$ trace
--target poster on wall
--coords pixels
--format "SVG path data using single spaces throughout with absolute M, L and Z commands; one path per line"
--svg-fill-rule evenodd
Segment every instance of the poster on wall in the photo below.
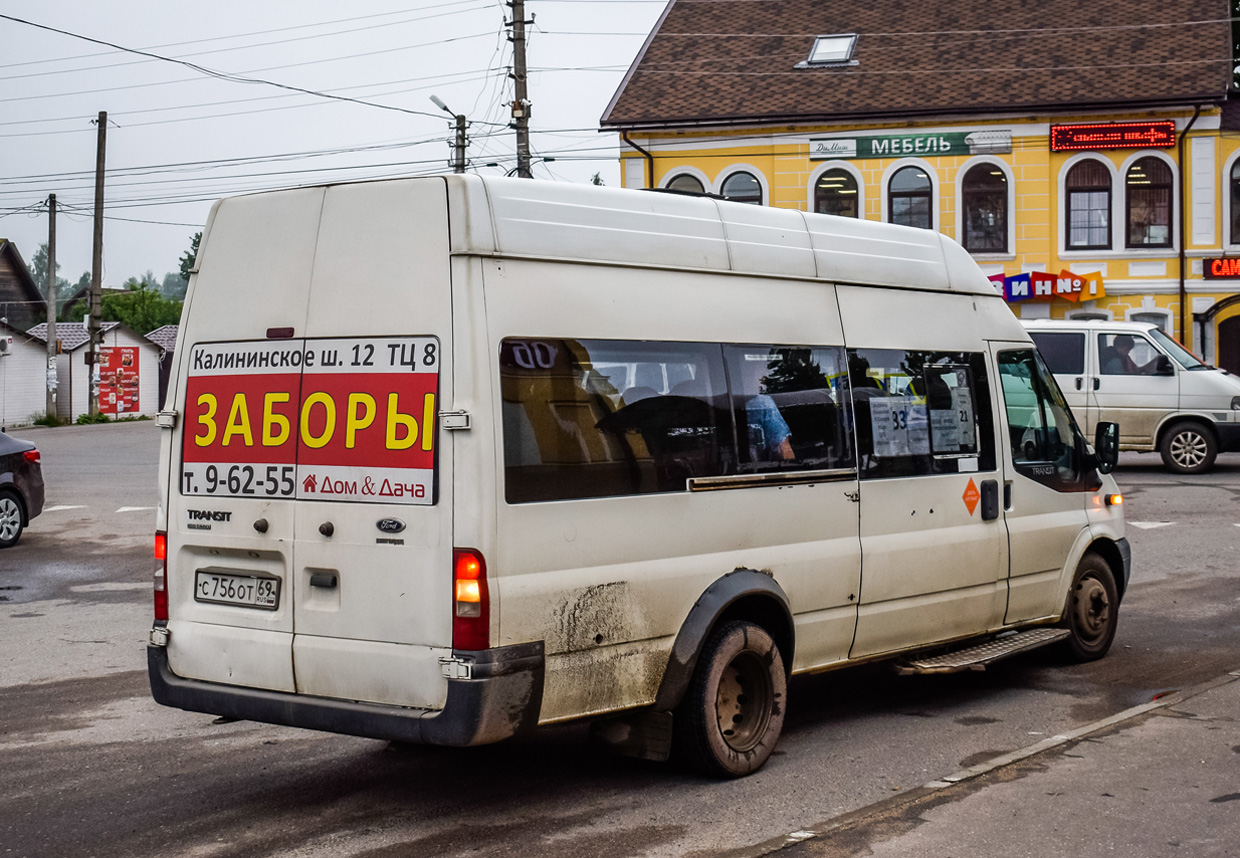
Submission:
M 140 410 L 139 393 L 139 349 L 135 347 L 105 347 L 100 350 L 100 372 L 99 409 L 102 414 L 116 415 L 136 413 Z

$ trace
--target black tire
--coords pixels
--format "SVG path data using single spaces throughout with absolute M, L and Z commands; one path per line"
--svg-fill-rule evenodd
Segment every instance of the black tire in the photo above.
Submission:
M 1069 630 L 1069 636 L 1063 643 L 1063 651 L 1071 661 L 1086 662 L 1102 658 L 1108 651 L 1113 641 L 1117 627 L 1119 600 L 1114 575 L 1108 563 L 1099 554 L 1087 553 L 1081 560 L 1068 593 L 1061 626 Z
M 781 655 L 772 637 L 762 628 L 749 622 L 732 621 L 715 630 L 704 645 L 685 696 L 674 716 L 674 739 L 679 754 L 694 768 L 710 776 L 732 778 L 745 776 L 760 769 L 773 751 L 782 729 L 787 680 Z
M 1164 434 L 1160 446 L 1160 453 L 1165 466 L 1172 472 L 1180 474 L 1198 474 L 1209 470 L 1214 464 L 1218 451 L 1218 444 L 1212 432 L 1200 423 L 1189 421 L 1173 424 Z
M 7 548 L 16 544 L 20 538 L 23 530 L 23 508 L 20 498 L 12 491 L 0 491 L 0 548 Z

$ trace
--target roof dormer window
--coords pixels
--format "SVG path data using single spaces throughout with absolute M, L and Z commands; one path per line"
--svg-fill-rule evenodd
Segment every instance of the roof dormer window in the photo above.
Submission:
M 797 65 L 801 67 L 807 67 L 831 65 L 847 65 L 856 64 L 853 55 L 858 35 L 854 33 L 847 34 L 819 35 L 815 39 L 808 58 L 804 63 Z

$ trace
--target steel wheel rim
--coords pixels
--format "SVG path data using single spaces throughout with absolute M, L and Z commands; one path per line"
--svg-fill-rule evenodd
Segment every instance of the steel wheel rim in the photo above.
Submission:
M 715 708 L 719 730 L 724 742 L 735 751 L 744 753 L 757 746 L 765 734 L 770 720 L 774 690 L 766 665 L 756 653 L 742 652 L 732 659 L 722 672 L 717 689 Z
M 7 541 L 14 539 L 20 531 L 21 525 L 21 511 L 16 501 L 7 496 L 0 498 L 0 540 Z
M 1073 594 L 1073 610 L 1074 626 L 1080 638 L 1088 644 L 1096 644 L 1104 638 L 1109 624 L 1111 606 L 1106 589 L 1100 580 L 1091 575 L 1083 578 L 1078 582 Z
M 1193 431 L 1183 431 L 1174 436 L 1171 443 L 1171 457 L 1180 467 L 1187 468 L 1197 467 L 1205 461 L 1208 449 L 1207 441 L 1200 433 Z

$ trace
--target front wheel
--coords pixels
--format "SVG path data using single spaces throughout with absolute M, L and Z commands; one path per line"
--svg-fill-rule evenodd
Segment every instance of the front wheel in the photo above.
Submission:
M 0 493 L 0 548 L 6 548 L 16 544 L 20 537 L 23 529 L 23 517 L 21 504 L 18 499 L 12 492 L 4 491 Z
M 1116 631 L 1118 619 L 1118 594 L 1113 573 L 1108 563 L 1097 554 L 1087 553 L 1080 562 L 1067 597 L 1062 625 L 1069 630 L 1069 636 L 1063 643 L 1066 654 L 1075 662 L 1089 662 L 1103 657 L 1110 648 Z
M 733 621 L 714 631 L 704 647 L 684 699 L 676 711 L 674 721 L 675 741 L 681 754 L 699 771 L 717 777 L 742 777 L 760 769 L 774 749 L 782 729 L 786 691 L 786 676 L 780 651 L 771 637 L 763 628 L 749 622 Z
M 1208 471 L 1212 466 L 1218 453 L 1217 444 L 1212 433 L 1199 423 L 1183 422 L 1174 425 L 1167 430 L 1160 445 L 1160 452 L 1165 466 L 1171 471 L 1181 474 L 1196 474 Z

